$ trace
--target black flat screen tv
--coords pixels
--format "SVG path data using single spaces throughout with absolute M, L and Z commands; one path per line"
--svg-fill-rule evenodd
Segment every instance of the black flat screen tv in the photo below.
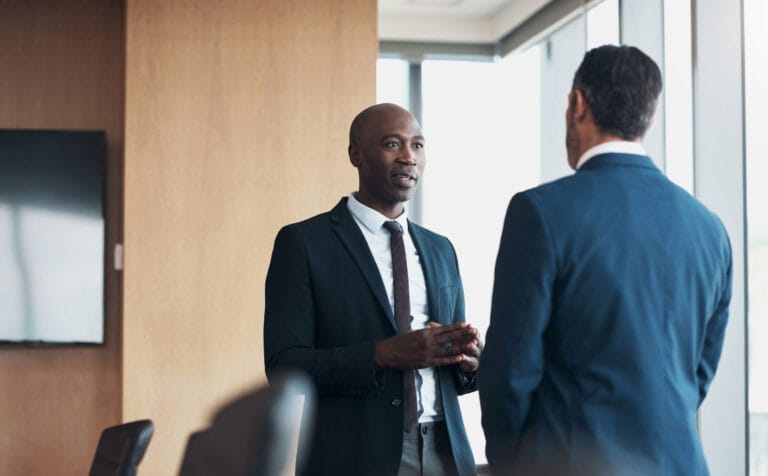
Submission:
M 104 341 L 105 227 L 104 194 L 106 145 L 104 131 L 0 130 L 0 343 L 51 344 L 98 344 Z

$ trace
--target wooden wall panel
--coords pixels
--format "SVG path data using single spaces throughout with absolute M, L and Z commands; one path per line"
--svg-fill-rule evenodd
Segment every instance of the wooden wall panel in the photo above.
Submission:
M 0 0 L 0 128 L 104 129 L 107 133 L 107 264 L 112 262 L 112 244 L 120 240 L 122 223 L 122 162 L 124 99 L 124 4 L 119 0 Z M 102 346 L 61 346 L 36 348 L 0 345 L 0 475 L 87 475 L 101 428 L 119 422 L 121 414 L 120 343 L 121 278 L 109 265 L 106 275 L 106 343 Z
M 148 474 L 172 474 L 177 470 L 188 433 L 204 425 L 216 405 L 244 389 L 264 382 L 262 334 L 264 280 L 275 233 L 282 225 L 328 209 L 356 186 L 356 174 L 346 158 L 347 130 L 353 115 L 375 101 L 375 62 L 377 54 L 376 0 L 232 0 L 216 2 L 205 0 L 127 0 L 126 89 L 124 336 L 123 359 L 124 419 L 153 418 L 157 430 L 141 469 Z

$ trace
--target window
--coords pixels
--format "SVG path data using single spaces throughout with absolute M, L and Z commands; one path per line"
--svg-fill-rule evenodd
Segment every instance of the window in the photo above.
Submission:
M 665 149 L 665 172 L 670 179 L 690 193 L 694 193 L 693 127 L 692 104 L 692 75 L 691 10 L 690 3 L 677 0 L 664 0 L 664 7 L 664 93 L 666 118 Z
M 541 129 L 546 132 L 541 134 L 541 173 L 542 181 L 551 181 L 574 173 L 568 164 L 565 143 L 566 130 L 565 115 L 568 104 L 568 95 L 571 89 L 574 74 L 580 63 L 586 50 L 586 32 L 584 15 L 580 15 L 547 37 L 541 44 Z
M 748 248 L 748 339 L 749 353 L 748 357 L 749 381 L 748 405 L 750 434 L 749 451 L 750 475 L 768 475 L 768 374 L 768 348 L 765 344 L 768 339 L 768 215 L 765 211 L 765 205 L 768 201 L 768 163 L 765 158 L 765 152 L 768 148 L 768 135 L 764 132 L 768 121 L 768 29 L 768 4 L 763 0 L 744 0 L 745 76 L 746 178 L 747 196 Z
M 411 208 L 415 220 L 448 237 L 456 248 L 464 286 L 467 318 L 484 336 L 489 322 L 495 260 L 507 205 L 515 193 L 572 172 L 567 163 L 564 116 L 573 75 L 587 47 L 619 42 L 619 0 L 606 0 L 595 4 L 537 45 L 493 61 L 475 61 L 464 59 L 425 59 L 412 65 L 401 59 L 379 58 L 377 72 L 377 102 L 395 102 L 408 108 L 413 98 L 421 97 L 422 124 L 427 142 L 427 164 L 423 182 Z M 486 461 L 478 394 L 474 393 L 460 398 L 465 425 L 476 462 L 483 465 Z M 408 91 L 412 84 L 421 84 L 421 91 Z M 414 72 L 420 76 L 416 82 L 408 76 Z
M 620 39 L 619 34 L 619 4 L 618 0 L 604 0 L 596 5 L 587 12 L 587 50 L 606 44 L 619 44 Z
M 586 13 L 577 16 L 543 40 L 541 44 L 541 127 L 546 133 L 541 136 L 541 170 L 542 181 L 553 180 L 573 173 L 567 161 L 565 145 L 565 125 L 564 116 L 567 106 L 567 97 L 570 91 L 574 74 L 587 50 L 605 44 L 619 44 L 619 8 L 617 0 L 605 0 L 592 6 Z
M 377 103 L 383 103 L 387 102 L 399 105 L 408 109 L 410 97 L 409 90 L 409 65 L 407 61 L 400 59 L 379 59 L 377 62 Z
M 539 150 L 539 49 L 535 47 L 523 53 L 511 55 L 499 62 L 443 61 L 426 60 L 422 64 L 423 106 L 423 125 L 427 142 L 427 166 L 422 191 L 423 225 L 449 237 L 456 249 L 464 286 L 467 318 L 484 336 L 489 322 L 491 297 L 495 260 L 505 213 L 509 200 L 515 192 L 537 185 L 540 181 Z M 462 397 L 460 401 L 465 424 L 476 461 L 480 465 L 486 462 L 478 393 L 473 393 Z
M 517 53 L 495 62 L 459 60 L 424 60 L 420 65 L 423 101 L 423 126 L 427 142 L 427 167 L 417 200 L 423 225 L 449 237 L 456 248 L 464 286 L 467 317 L 484 335 L 489 322 L 494 263 L 507 204 L 515 192 L 537 185 L 540 181 L 539 146 L 540 55 L 538 46 L 521 53 Z M 408 107 L 409 66 L 404 60 L 379 59 L 378 67 L 377 102 L 389 101 Z M 474 393 L 462 397 L 460 403 L 476 462 L 481 465 L 486 462 L 478 396 Z M 466 214 L 467 209 L 479 211 Z

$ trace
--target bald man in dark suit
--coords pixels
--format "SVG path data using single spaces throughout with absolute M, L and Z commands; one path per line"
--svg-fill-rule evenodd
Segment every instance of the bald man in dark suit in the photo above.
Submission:
M 455 251 L 447 239 L 407 220 L 405 205 L 415 190 L 425 166 L 425 143 L 419 123 L 408 111 L 391 104 L 380 104 L 361 111 L 350 127 L 349 159 L 358 172 L 359 190 L 342 199 L 331 211 L 281 229 L 276 239 L 266 283 L 266 305 L 264 331 L 266 374 L 293 367 L 309 374 L 318 388 L 318 419 L 306 473 L 321 475 L 475 475 L 475 466 L 459 410 L 458 395 L 475 390 L 480 350 L 476 329 L 465 322 L 463 292 Z

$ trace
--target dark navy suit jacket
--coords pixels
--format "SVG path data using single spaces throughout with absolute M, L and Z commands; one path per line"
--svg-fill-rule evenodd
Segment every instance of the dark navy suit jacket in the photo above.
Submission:
M 518 194 L 510 201 L 496 265 L 491 321 L 480 367 L 480 394 L 488 460 L 496 474 L 701 475 L 708 473 L 697 433 L 696 411 L 706 394 L 720 356 L 731 291 L 731 250 L 726 231 L 717 217 L 686 192 L 669 181 L 646 156 L 626 154 L 604 154 L 592 158 L 573 175 Z
M 318 388 L 317 418 L 311 453 L 306 464 L 308 474 L 329 475 L 396 475 L 401 458 L 403 437 L 403 372 L 393 369 L 374 371 L 373 342 L 396 335 L 397 328 L 381 276 L 363 235 L 348 209 L 345 197 L 332 211 L 280 229 L 276 239 L 266 282 L 266 301 L 264 331 L 265 360 L 267 375 L 284 368 L 297 368 L 309 374 Z M 430 320 L 443 324 L 464 321 L 464 297 L 455 252 L 448 239 L 409 222 L 409 231 L 421 260 L 426 282 Z M 475 474 L 475 465 L 461 417 L 457 395 L 477 389 L 474 381 L 460 380 L 458 366 L 437 368 L 443 408 L 455 462 L 461 476 Z

